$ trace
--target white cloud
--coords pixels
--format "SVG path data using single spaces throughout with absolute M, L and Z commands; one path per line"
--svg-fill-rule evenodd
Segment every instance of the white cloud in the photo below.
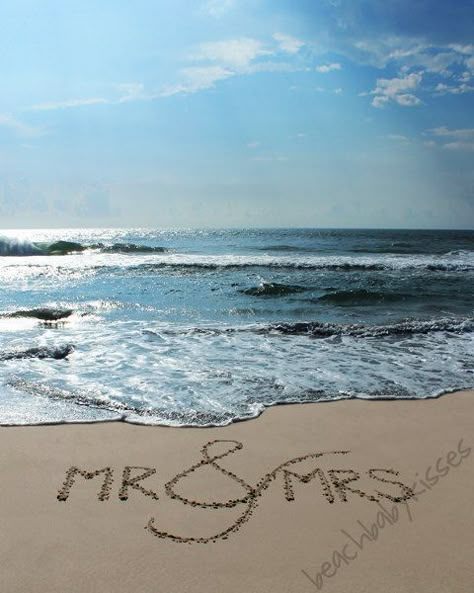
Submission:
M 457 151 L 457 150 L 466 151 L 474 151 L 474 142 L 467 142 L 455 141 L 457 142 L 452 142 L 444 144 L 443 148 L 450 150 Z
M 342 94 L 343 90 L 342 88 L 326 89 L 328 88 L 321 87 L 319 86 L 314 88 L 315 91 L 321 93 L 332 93 L 338 95 Z
M 376 88 L 369 93 L 374 96 L 372 103 L 374 107 L 379 108 L 384 106 L 391 101 L 403 106 L 415 106 L 421 104 L 420 99 L 411 93 L 405 91 L 411 91 L 416 89 L 421 81 L 422 77 L 422 73 L 412 73 L 403 77 L 388 79 L 377 79 Z
M 399 105 L 404 106 L 415 106 L 421 104 L 421 103 L 420 99 L 415 96 L 411 94 L 397 94 L 394 98 L 394 99 Z
M 267 60 L 261 58 L 276 56 L 276 51 L 270 49 L 259 40 L 243 37 L 242 38 L 213 42 L 203 43 L 198 46 L 190 57 L 191 62 L 201 62 L 200 65 L 183 68 L 180 72 L 183 81 L 165 88 L 159 95 L 168 96 L 181 93 L 192 93 L 214 87 L 215 83 L 238 75 L 248 75 L 263 72 L 289 72 L 304 69 L 309 71 L 309 67 L 305 67 L 284 61 Z
M 407 107 L 419 106 L 422 102 L 414 90 L 419 84 L 414 77 L 422 74 L 426 82 L 424 92 L 430 92 L 435 96 L 451 94 L 458 95 L 474 92 L 474 44 L 438 44 L 428 43 L 424 38 L 391 36 L 382 38 L 363 39 L 353 42 L 349 55 L 354 62 L 384 68 L 390 64 L 398 68 L 398 78 L 391 79 L 397 84 L 402 81 L 413 83 L 412 87 L 394 92 L 386 78 L 377 81 L 376 89 L 369 94 L 373 95 L 372 106 L 381 108 L 391 102 Z
M 202 7 L 202 11 L 212 17 L 216 18 L 220 18 L 228 12 L 233 8 L 235 4 L 235 0 L 207 0 Z
M 430 129 L 425 132 L 424 135 L 430 135 L 436 138 L 443 139 L 444 143 L 439 144 L 432 140 L 425 142 L 425 146 L 435 147 L 439 146 L 446 150 L 455 151 L 473 151 L 474 149 L 474 128 L 450 129 L 445 126 L 441 126 L 439 127 Z
M 92 98 L 88 98 L 74 99 L 62 101 L 51 102 L 47 102 L 35 105 L 28 109 L 34 111 L 44 111 L 60 109 L 64 109 L 85 106 L 100 104 L 105 104 L 109 102 L 106 98 L 94 97 Z
M 244 69 L 254 60 L 259 57 L 273 55 L 273 52 L 265 48 L 263 43 L 257 40 L 249 38 L 241 38 L 222 41 L 201 44 L 198 48 L 198 52 L 191 57 L 196 61 L 213 61 L 233 68 Z
M 425 68 L 429 72 L 439 74 L 443 76 L 449 76 L 451 73 L 449 68 L 458 64 L 462 64 L 463 60 L 461 56 L 453 52 L 441 52 L 434 55 L 428 53 L 426 54 L 420 54 L 414 62 L 416 66 Z
M 350 53 L 351 58 L 357 62 L 381 68 L 385 68 L 390 63 L 398 65 L 401 74 L 411 70 L 421 70 L 431 74 L 440 76 L 444 78 L 457 76 L 460 68 L 467 70 L 474 70 L 474 45 L 450 44 L 442 44 L 438 45 L 427 43 L 425 39 L 394 36 L 366 40 L 366 39 L 359 40 L 353 43 Z
M 233 72 L 220 66 L 204 66 L 202 67 L 191 67 L 183 69 L 182 72 L 190 82 L 193 85 L 203 88 L 208 88 L 214 85 L 214 83 L 220 80 L 223 80 L 233 75 Z
M 468 93 L 474 91 L 474 86 L 470 85 L 465 82 L 460 82 L 462 83 L 456 86 L 452 85 L 448 85 L 444 83 L 439 83 L 435 88 L 435 92 L 440 95 L 451 94 L 463 94 Z
M 30 126 L 24 123 L 11 114 L 0 114 L 0 126 L 11 130 L 20 136 L 25 137 L 35 137 L 40 136 L 44 134 L 44 130 L 36 127 Z
M 459 139 L 474 138 L 474 128 L 455 129 L 451 130 L 444 126 L 440 126 L 442 127 L 433 128 L 426 131 L 433 136 L 442 137 L 455 138 Z
M 400 62 L 412 59 L 421 53 L 427 50 L 430 46 L 423 42 L 417 39 L 409 39 L 396 36 L 390 36 L 377 39 L 363 40 L 359 40 L 353 43 L 353 47 L 356 51 L 356 56 L 351 56 L 359 61 L 379 68 L 383 68 L 391 62 Z
M 302 67 L 286 62 L 266 61 L 261 61 L 253 63 L 247 66 L 245 70 L 244 70 L 239 73 L 252 74 L 262 72 L 284 72 L 307 71 L 310 69 L 308 68 Z
M 162 91 L 161 96 L 170 96 L 181 93 L 192 93 L 206 89 L 213 88 L 216 82 L 234 76 L 235 72 L 224 68 L 220 66 L 204 66 L 200 67 L 191 67 L 183 69 L 181 72 L 185 79 L 185 82 L 177 85 L 167 87 Z
M 96 105 L 115 104 L 143 100 L 149 100 L 159 96 L 155 94 L 146 94 L 143 83 L 132 82 L 130 83 L 122 83 L 114 86 L 119 93 L 118 97 L 113 98 L 97 97 L 83 98 L 49 102 L 34 105 L 26 109 L 26 111 L 47 111 L 91 106 Z
M 295 54 L 305 45 L 304 42 L 289 35 L 281 33 L 276 33 L 272 36 L 279 44 L 281 50 L 287 53 L 291 54 Z
M 474 45 L 470 44 L 465 45 L 459 44 L 450 44 L 449 47 L 450 48 L 459 53 L 466 55 L 473 55 L 474 53 Z
M 316 67 L 316 70 L 321 73 L 328 73 L 332 71 L 342 70 L 342 67 L 340 63 L 331 63 L 329 64 L 321 65 Z
M 134 83 L 124 83 L 117 85 L 117 89 L 120 91 L 121 95 L 117 102 L 122 103 L 139 100 L 143 100 L 149 98 L 145 93 L 144 89 L 144 85 L 141 83 L 132 82 Z
M 389 98 L 385 96 L 376 96 L 372 101 L 372 106 L 378 108 L 382 108 L 389 100 Z

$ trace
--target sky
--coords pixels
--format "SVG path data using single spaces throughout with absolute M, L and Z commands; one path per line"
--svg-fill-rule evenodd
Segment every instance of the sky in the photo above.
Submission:
M 321 227 L 474 228 L 474 0 L 160 0 L 81 0 L 21 0 L 0 3 L 0 228 L 105 227 Z

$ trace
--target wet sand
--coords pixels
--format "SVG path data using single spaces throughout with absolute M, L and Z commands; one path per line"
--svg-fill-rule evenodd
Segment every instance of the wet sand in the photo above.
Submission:
M 474 392 L 467 391 L 423 401 L 356 401 L 278 406 L 267 410 L 260 418 L 222 428 L 205 429 L 149 427 L 118 423 L 0 428 L 0 591 L 7 593 L 74 593 L 227 592 L 264 593 L 325 591 L 339 593 L 466 593 L 474 582 L 474 515 L 472 508 L 474 472 Z

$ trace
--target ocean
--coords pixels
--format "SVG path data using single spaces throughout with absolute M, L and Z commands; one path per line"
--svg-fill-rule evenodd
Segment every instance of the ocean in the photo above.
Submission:
M 199 426 L 221 425 L 257 416 L 269 405 L 293 402 L 314 402 L 356 398 L 372 399 L 427 398 L 474 385 L 474 231 L 287 229 L 164 230 L 152 229 L 55 229 L 0 232 L 0 424 L 30 424 L 96 421 L 121 419 L 132 423 Z

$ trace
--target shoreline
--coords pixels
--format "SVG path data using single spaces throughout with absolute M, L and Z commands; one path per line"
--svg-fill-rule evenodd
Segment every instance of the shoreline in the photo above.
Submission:
M 451 393 L 446 397 L 411 400 L 342 400 L 326 402 L 272 406 L 252 422 L 237 422 L 224 427 L 199 428 L 141 425 L 120 421 L 0 427 L 1 504 L 0 589 L 9 593 L 84 593 L 97 590 L 106 593 L 192 592 L 247 593 L 325 591 L 339 593 L 406 593 L 466 593 L 473 580 L 474 521 L 470 501 L 474 478 L 474 390 Z M 408 488 L 417 494 L 407 498 Z
M 143 423 L 127 419 L 127 415 L 123 414 L 120 418 L 108 418 L 93 420 L 61 421 L 49 421 L 27 424 L 13 424 L 0 422 L 0 428 L 42 427 L 70 425 L 89 425 L 115 423 L 129 424 L 139 426 L 181 429 L 210 429 L 225 428 L 236 424 L 245 423 L 260 418 L 267 410 L 283 406 L 328 404 L 332 403 L 350 401 L 379 402 L 388 402 L 399 401 L 403 402 L 412 401 L 423 401 L 436 400 L 447 395 L 459 393 L 474 392 L 474 386 L 470 387 L 454 388 L 447 389 L 433 395 L 429 395 L 422 397 L 398 396 L 361 397 L 357 396 L 323 399 L 316 401 L 289 401 L 275 402 L 268 404 L 263 404 L 263 408 L 257 415 L 241 418 L 233 419 L 226 424 L 210 424 L 206 425 L 194 424 L 182 424 L 180 425 L 160 423 Z M 94 409 L 93 405 L 87 407 Z M 110 412 L 115 412 L 111 408 Z

